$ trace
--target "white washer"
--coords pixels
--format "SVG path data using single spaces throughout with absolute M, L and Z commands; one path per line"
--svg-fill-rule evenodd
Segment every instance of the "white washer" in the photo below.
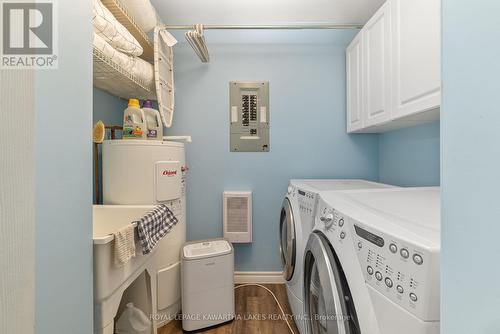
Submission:
M 440 199 L 439 188 L 396 188 L 394 189 L 371 190 L 322 193 L 318 205 L 314 229 L 309 238 L 304 254 L 304 312 L 308 315 L 306 325 L 310 333 L 383 334 L 439 334 L 439 264 L 440 242 Z M 349 321 L 337 321 L 346 317 Z
M 323 191 L 335 191 L 359 189 L 366 189 L 389 188 L 394 187 L 388 185 L 362 180 L 330 179 L 323 180 L 319 179 L 306 179 L 304 180 L 291 180 L 283 204 L 281 212 L 280 227 L 281 251 L 283 266 L 283 273 L 286 283 L 288 299 L 293 313 L 295 321 L 300 332 L 304 334 L 303 313 L 303 277 L 302 272 L 303 252 L 309 236 L 313 228 L 318 198 L 318 194 Z

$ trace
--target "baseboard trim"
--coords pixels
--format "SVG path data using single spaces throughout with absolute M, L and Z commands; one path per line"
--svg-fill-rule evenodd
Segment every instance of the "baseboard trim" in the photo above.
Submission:
M 254 283 L 271 284 L 281 284 L 285 283 L 282 272 L 257 272 L 241 271 L 234 273 L 234 280 L 236 284 Z

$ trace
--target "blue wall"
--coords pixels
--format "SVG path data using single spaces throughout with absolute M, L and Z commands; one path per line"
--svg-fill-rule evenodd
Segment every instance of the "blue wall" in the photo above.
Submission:
M 402 129 L 389 132 L 379 135 L 379 181 L 382 182 L 402 186 L 434 186 L 440 184 L 440 126 L 439 121 L 414 127 Z
M 57 1 L 58 19 L 58 69 L 36 71 L 36 209 L 36 279 L 35 334 L 69 333 L 84 334 L 93 333 L 92 205 L 92 146 L 91 142 L 92 126 L 92 51 L 91 2 L 86 1 Z
M 123 121 L 123 112 L 127 105 L 127 101 L 118 97 L 111 95 L 106 92 L 96 88 L 93 88 L 93 121 L 94 125 L 99 119 L 106 125 L 122 125 Z M 99 172 L 102 176 L 102 170 L 101 145 L 99 145 L 99 150 L 98 154 L 99 158 Z M 93 163 L 93 173 L 94 177 L 93 188 L 93 202 L 96 203 L 95 180 L 95 169 Z M 102 202 L 102 177 L 101 175 L 100 192 Z M 121 132 L 117 130 L 116 134 L 117 138 L 121 138 Z M 106 139 L 110 139 L 110 132 L 106 131 Z
M 442 179 L 442 328 L 442 334 L 500 334 L 500 288 L 496 281 L 500 275 L 500 249 L 498 239 L 500 232 L 500 210 L 499 199 L 500 179 L 498 175 L 500 167 L 500 98 L 499 89 L 500 67 L 500 21 L 498 17 L 500 2 L 485 0 L 472 1 L 460 0 L 442 0 L 443 28 L 443 46 L 442 51 L 443 71 L 443 99 L 441 117 L 442 148 L 443 152 Z
M 187 157 L 190 168 L 188 188 L 188 239 L 197 239 L 222 236 L 222 191 L 227 190 L 253 190 L 253 244 L 236 246 L 236 270 L 259 271 L 281 271 L 278 237 L 278 222 L 282 199 L 290 178 L 305 178 L 360 177 L 376 180 L 378 176 L 378 141 L 376 135 L 347 135 L 345 129 L 345 47 L 355 34 L 351 31 L 338 32 L 328 32 L 324 41 L 313 44 L 304 44 L 308 39 L 304 31 L 298 34 L 304 41 L 287 40 L 287 44 L 219 44 L 213 42 L 218 36 L 208 36 L 211 61 L 209 65 L 200 63 L 189 46 L 183 44 L 175 47 L 176 110 L 173 128 L 166 133 L 173 135 L 193 135 L 193 143 L 187 146 Z M 228 84 L 229 80 L 270 80 L 270 91 L 271 153 L 229 153 L 228 96 Z M 283 36 L 290 38 L 295 35 L 285 32 Z
M 221 195 L 224 190 L 254 190 L 254 242 L 250 245 L 237 245 L 236 250 L 236 270 L 263 271 L 281 270 L 278 252 L 277 221 L 283 195 L 290 178 L 362 177 L 403 186 L 439 185 L 440 155 L 439 122 L 393 131 L 378 135 L 346 135 L 345 130 L 345 48 L 356 32 L 307 31 L 221 32 L 208 31 L 211 59 L 210 64 L 201 64 L 190 47 L 183 43 L 183 37 L 179 36 L 180 44 L 175 47 L 176 110 L 173 128 L 166 131 L 170 135 L 192 134 L 194 142 L 187 145 L 187 157 L 190 167 L 188 201 L 188 239 L 217 237 L 222 235 Z M 228 84 L 230 80 L 270 80 L 271 153 L 230 153 L 228 139 Z M 94 121 L 101 119 L 107 124 L 120 124 L 125 101 L 94 88 Z
M 123 125 L 123 112 L 127 106 L 127 101 L 118 97 L 111 95 L 106 92 L 101 90 L 94 87 L 93 90 L 93 119 L 95 124 L 99 119 L 103 121 L 105 125 Z M 118 131 L 117 134 L 121 134 Z

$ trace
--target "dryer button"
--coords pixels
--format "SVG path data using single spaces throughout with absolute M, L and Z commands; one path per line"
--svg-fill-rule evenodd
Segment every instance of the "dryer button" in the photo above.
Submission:
M 392 288 L 393 286 L 393 281 L 388 277 L 385 278 L 385 283 L 387 287 Z
M 370 266 L 368 266 L 367 269 L 368 274 L 371 275 L 372 275 L 374 271 L 372 267 Z
M 341 228 L 344 224 L 344 220 L 345 219 L 341 218 L 338 223 Z
M 413 302 L 416 302 L 418 299 L 416 294 L 412 293 L 410 293 L 409 298 L 410 296 L 410 300 Z
M 404 248 L 400 250 L 400 254 L 403 258 L 407 259 L 409 257 L 409 253 L 407 249 L 405 248 Z
M 381 281 L 383 277 L 381 273 L 377 271 L 375 274 L 376 279 L 379 281 Z
M 343 239 L 345 238 L 346 234 L 346 233 L 342 231 L 340 234 L 340 238 Z
M 422 265 L 423 263 L 423 258 L 418 254 L 414 254 L 413 257 L 413 261 L 418 265 Z
M 404 293 L 404 288 L 400 285 L 399 284 L 396 288 L 397 290 L 400 294 Z
M 393 243 L 392 242 L 389 246 L 389 251 L 390 249 L 391 253 L 395 254 L 396 253 L 398 249 L 396 245 Z

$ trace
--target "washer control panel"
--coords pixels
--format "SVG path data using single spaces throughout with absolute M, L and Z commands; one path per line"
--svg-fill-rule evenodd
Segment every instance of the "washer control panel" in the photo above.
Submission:
M 321 200 L 319 205 L 318 203 L 318 212 L 316 216 L 316 225 L 320 227 L 326 235 L 332 236 L 339 242 L 343 243 L 346 238 L 350 232 L 348 226 L 346 219 L 340 212 L 332 208 L 327 205 Z
M 299 207 L 300 214 L 302 223 L 305 229 L 312 231 L 314 223 L 314 215 L 316 211 L 317 201 L 317 195 L 316 193 L 297 188 L 297 196 Z
M 439 320 L 439 268 L 435 266 L 438 261 L 436 254 L 425 250 L 413 244 L 394 237 L 348 218 L 350 223 L 359 262 L 367 283 L 379 292 L 421 319 L 428 321 Z
M 299 207 L 300 212 L 303 212 L 307 214 L 312 215 L 314 214 L 316 199 L 316 194 L 312 192 L 305 191 L 297 188 L 297 192 Z

